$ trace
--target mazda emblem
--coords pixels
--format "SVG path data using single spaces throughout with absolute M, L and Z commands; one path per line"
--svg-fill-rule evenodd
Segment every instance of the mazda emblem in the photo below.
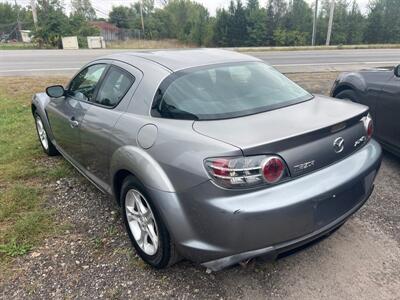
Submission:
M 333 143 L 333 147 L 335 152 L 338 153 L 342 152 L 344 149 L 344 139 L 341 137 L 339 137 L 335 139 Z

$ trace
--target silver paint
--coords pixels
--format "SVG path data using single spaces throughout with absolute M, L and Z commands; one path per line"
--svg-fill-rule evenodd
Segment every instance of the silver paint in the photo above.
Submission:
M 49 138 L 64 157 L 101 190 L 115 196 L 119 195 L 118 184 L 120 174 L 132 173 L 143 184 L 172 237 L 178 251 L 182 256 L 197 262 L 204 263 L 257 250 L 273 247 L 287 241 L 295 241 L 316 232 L 350 212 L 368 198 L 381 158 L 381 150 L 378 144 L 372 140 L 358 147 L 347 147 L 337 155 L 332 149 L 333 142 L 339 135 L 352 145 L 366 132 L 359 119 L 368 113 L 367 107 L 349 102 L 333 101 L 329 97 L 318 96 L 306 102 L 267 112 L 239 118 L 215 121 L 194 121 L 154 118 L 149 115 L 152 101 L 159 85 L 168 76 L 177 70 L 216 63 L 232 63 L 259 60 L 242 54 L 218 50 L 189 50 L 185 51 L 166 51 L 146 53 L 125 53 L 115 54 L 92 62 L 88 65 L 101 62 L 120 66 L 136 77 L 135 83 L 114 110 L 69 98 L 50 99 L 45 93 L 36 94 L 32 102 L 33 108 L 41 117 Z M 212 157 L 231 157 L 262 154 L 273 154 L 282 157 L 288 165 L 291 179 L 269 188 L 262 187 L 245 190 L 230 190 L 221 188 L 212 183 L 204 167 L 204 159 Z M 293 167 L 306 162 L 308 167 L 296 171 Z M 158 127 L 156 139 L 153 128 L 144 130 L 147 124 Z M 347 127 L 335 132 L 335 126 L 345 123 Z M 71 121 L 77 121 L 80 125 L 71 128 Z M 313 166 L 307 163 L 315 160 Z

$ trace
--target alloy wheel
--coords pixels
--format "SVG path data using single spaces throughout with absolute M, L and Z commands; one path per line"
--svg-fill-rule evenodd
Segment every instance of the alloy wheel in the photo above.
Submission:
M 37 116 L 36 119 L 36 125 L 39 137 L 39 139 L 42 145 L 45 150 L 48 150 L 49 146 L 47 134 L 44 128 L 43 122 L 39 116 Z
M 125 196 L 125 211 L 129 226 L 133 236 L 140 249 L 147 255 L 151 256 L 156 254 L 159 244 L 158 230 L 154 215 L 148 202 L 144 196 L 138 191 L 134 189 L 130 189 Z

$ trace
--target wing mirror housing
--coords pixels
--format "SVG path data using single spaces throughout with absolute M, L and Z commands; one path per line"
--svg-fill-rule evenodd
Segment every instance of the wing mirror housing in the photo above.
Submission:
M 61 97 L 65 95 L 65 90 L 63 86 L 59 85 L 55 85 L 46 88 L 46 93 L 49 97 L 53 98 L 57 98 Z
M 396 77 L 400 77 L 400 65 L 397 65 L 394 69 L 394 74 Z

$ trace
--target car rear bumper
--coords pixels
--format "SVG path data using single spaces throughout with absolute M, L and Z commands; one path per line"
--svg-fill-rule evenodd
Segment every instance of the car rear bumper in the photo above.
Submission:
M 370 192 L 370 193 L 366 198 L 346 213 L 327 225 L 309 234 L 299 237 L 299 238 L 264 248 L 245 252 L 202 263 L 202 265 L 214 271 L 220 270 L 226 267 L 247 259 L 262 256 L 267 256 L 271 258 L 276 258 L 278 255 L 300 247 L 318 239 L 334 231 L 339 227 L 366 202 L 373 190 L 373 185 Z
M 224 190 L 207 181 L 187 191 L 178 193 L 169 193 L 151 190 L 152 198 L 157 200 L 157 205 L 180 254 L 189 259 L 215 270 L 234 264 L 242 260 L 257 256 L 282 252 L 309 242 L 333 230 L 339 226 L 367 200 L 373 190 L 373 182 L 381 164 L 381 149 L 378 143 L 372 140 L 357 152 L 333 165 L 296 179 L 270 188 L 248 191 Z

